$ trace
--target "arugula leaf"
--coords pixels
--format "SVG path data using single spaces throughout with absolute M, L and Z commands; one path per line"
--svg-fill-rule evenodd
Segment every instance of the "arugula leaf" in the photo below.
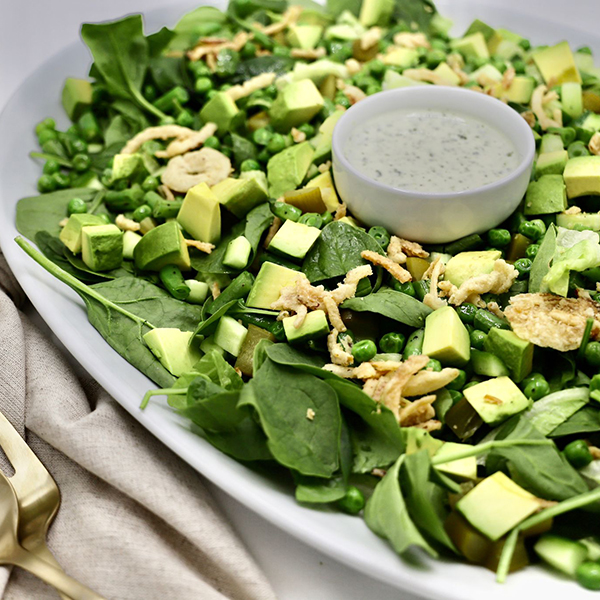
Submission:
M 303 264 L 302 269 L 311 282 L 321 281 L 327 279 L 343 276 L 351 269 L 368 263 L 361 256 L 361 252 L 368 250 L 383 254 L 383 250 L 376 240 L 365 232 L 346 223 L 335 221 L 324 227 L 317 241 L 307 254 Z
M 567 419 L 548 435 L 553 438 L 600 431 L 600 410 L 592 406 L 586 406 Z
M 395 320 L 409 326 L 419 328 L 424 326 L 425 318 L 432 312 L 430 308 L 418 300 L 400 292 L 397 292 L 389 288 L 381 288 L 380 290 L 365 297 L 353 298 L 344 302 L 341 307 L 360 312 L 372 312 Z
M 141 91 L 149 60 L 149 52 L 148 43 L 144 35 L 142 15 L 133 15 L 120 20 L 99 24 L 82 24 L 81 35 L 91 52 L 94 60 L 95 73 L 100 74 L 103 82 L 113 95 L 134 101 L 139 106 L 159 119 L 166 118 L 164 114 L 145 99 Z
M 53 236 L 58 236 L 61 230 L 59 222 L 67 216 L 67 205 L 73 198 L 78 197 L 90 203 L 97 193 L 97 190 L 86 188 L 73 188 L 25 198 L 18 201 L 16 213 L 16 229 L 24 236 L 33 241 L 38 232 L 44 231 Z
M 535 402 L 531 408 L 523 414 L 523 418 L 529 420 L 535 429 L 544 435 L 548 435 L 589 402 L 589 389 L 584 387 L 577 387 L 555 392 L 546 396 Z
M 263 429 L 267 437 L 270 451 L 279 463 L 304 475 L 323 477 L 331 477 L 340 466 L 340 453 L 339 442 L 341 427 L 341 417 L 337 397 L 334 391 L 321 380 L 311 375 L 278 365 L 267 358 L 255 373 L 254 378 L 244 386 L 240 400 L 240 406 L 251 405 L 256 409 Z M 309 411 L 315 411 L 312 420 Z
M 488 456 L 485 464 L 489 475 L 506 466 L 511 477 L 515 482 L 537 496 L 549 500 L 564 500 L 585 492 L 588 488 L 579 474 L 568 462 L 562 453 L 553 445 L 527 446 L 516 445 L 493 449 Z M 498 431 L 496 440 L 509 440 L 518 439 L 545 440 L 545 436 L 538 432 L 529 420 L 515 416 L 504 424 Z
M 367 526 L 378 535 L 388 540 L 397 553 L 402 554 L 410 548 L 414 546 L 422 548 L 433 557 L 437 557 L 437 553 L 424 538 L 411 518 L 400 486 L 399 477 L 400 470 L 407 456 L 402 454 L 394 465 L 377 485 L 372 496 L 367 502 L 364 515 Z
M 530 274 L 528 291 L 531 293 L 537 293 L 547 291 L 547 287 L 542 283 L 550 268 L 551 263 L 556 251 L 556 228 L 554 224 L 550 224 L 545 235 L 533 262 Z

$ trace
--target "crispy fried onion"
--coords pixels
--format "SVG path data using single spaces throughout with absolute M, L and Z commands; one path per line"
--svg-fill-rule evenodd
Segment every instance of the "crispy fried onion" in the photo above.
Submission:
M 211 148 L 202 148 L 201 150 L 187 153 L 170 159 L 161 177 L 162 182 L 174 191 L 183 193 L 199 183 L 204 182 L 209 186 L 213 186 L 227 178 L 232 170 L 230 159 L 219 151 Z
M 481 299 L 481 295 L 486 293 L 501 294 L 506 293 L 511 287 L 518 275 L 518 271 L 511 265 L 502 259 L 495 260 L 492 273 L 477 275 L 468 279 L 458 288 L 449 281 L 445 281 L 439 282 L 439 286 L 445 296 L 449 298 L 450 305 L 460 305 L 466 302 L 472 303 L 479 307 L 484 308 L 487 304 Z
M 424 369 L 430 359 L 426 356 L 412 356 L 406 362 L 384 361 L 365 362 L 355 368 L 341 366 L 334 364 L 325 365 L 324 369 L 345 378 L 360 379 L 364 381 L 363 390 L 375 400 L 380 402 L 392 411 L 402 426 L 413 426 L 426 427 L 430 430 L 439 429 L 439 423 L 429 423 L 435 418 L 435 412 L 432 406 L 435 396 L 431 393 L 444 387 L 458 376 L 459 370 L 452 368 L 446 368 L 439 372 Z M 416 398 L 413 402 L 407 398 Z
M 327 53 L 324 47 L 312 49 L 292 48 L 289 55 L 293 58 L 305 60 L 317 60 L 325 57 Z
M 343 94 L 347 97 L 351 105 L 353 105 L 365 99 L 367 96 L 365 92 L 356 86 L 350 85 L 345 85 L 342 90 Z
M 600 335 L 600 305 L 591 300 L 583 298 L 564 298 L 551 294 L 520 294 L 510 299 L 510 304 L 505 310 L 505 315 L 516 335 L 538 346 L 551 348 L 564 352 L 576 349 L 580 346 L 588 317 L 594 319 L 591 335 L 596 340 Z
M 208 243 L 190 239 L 186 239 L 185 242 L 188 247 L 192 247 L 198 250 L 207 254 L 211 254 L 213 249 L 216 247 L 212 244 Z
M 166 150 L 158 151 L 154 154 L 157 158 L 171 158 L 188 152 L 197 148 L 203 144 L 207 139 L 215 134 L 218 128 L 216 124 L 209 122 L 203 126 L 201 130 L 197 131 L 192 131 L 192 133 L 184 137 L 180 137 L 171 142 L 167 147 Z
M 162 125 L 164 126 L 150 127 L 145 129 L 130 139 L 121 151 L 121 154 L 133 154 L 147 141 L 158 139 L 163 140 L 175 138 L 176 139 L 184 139 L 192 135 L 197 132 L 189 128 L 176 125 Z
M 382 267 L 391 274 L 394 278 L 402 283 L 406 283 L 412 279 L 411 273 L 391 259 L 376 252 L 367 250 L 360 253 L 362 258 L 374 264 Z
M 348 366 L 354 363 L 354 359 L 350 351 L 351 349 L 350 344 L 346 342 L 347 336 L 341 343 L 338 339 L 339 332 L 334 327 L 329 334 L 327 340 L 327 345 L 332 364 L 343 366 Z
M 600 132 L 596 132 L 592 137 L 590 140 L 588 147 L 590 152 L 594 155 L 600 155 Z
M 550 118 L 547 114 L 544 105 L 549 102 L 558 98 L 558 95 L 554 92 L 548 92 L 548 87 L 544 85 L 540 85 L 534 90 L 531 101 L 531 107 L 542 129 L 546 130 L 550 127 L 562 127 L 562 114 L 559 108 L 553 111 L 553 118 Z
M 362 35 L 360 39 L 360 46 L 361 50 L 365 51 L 371 48 L 377 44 L 382 39 L 383 33 L 382 29 L 379 27 L 372 27 Z
M 129 219 L 122 214 L 118 214 L 115 220 L 115 224 L 120 230 L 125 231 L 131 231 L 135 232 L 139 231 L 141 227 L 140 224 L 132 219 Z
M 195 47 L 188 52 L 187 55 L 190 61 L 197 61 L 209 55 L 215 56 L 222 50 L 227 49 L 231 49 L 236 51 L 240 51 L 246 43 L 252 36 L 246 32 L 240 32 L 231 40 L 220 38 L 205 37 L 200 39 Z
M 348 71 L 349 76 L 352 76 L 357 74 L 362 68 L 362 67 L 361 63 L 357 60 L 353 58 L 350 58 L 345 61 L 345 65 Z
M 341 318 L 338 306 L 348 299 L 354 297 L 359 281 L 364 278 L 372 275 L 372 268 L 368 265 L 363 265 L 355 268 L 348 272 L 343 282 L 333 291 L 326 291 L 323 286 L 312 286 L 306 277 L 300 277 L 293 286 L 284 287 L 281 291 L 279 299 L 270 306 L 271 309 L 282 311 L 281 317 L 291 311 L 297 315 L 293 325 L 298 328 L 302 325 L 309 310 L 324 310 L 327 314 L 331 325 L 340 332 L 346 331 L 346 327 Z
M 438 285 L 440 277 L 445 271 L 445 264 L 442 262 L 441 257 L 437 257 L 431 264 L 423 276 L 423 279 L 430 279 L 430 287 L 428 292 L 423 299 L 423 303 L 430 308 L 434 310 L 447 306 L 447 301 L 439 297 Z
M 387 249 L 387 257 L 398 264 L 405 264 L 407 257 L 412 257 L 427 258 L 430 254 L 424 250 L 420 244 L 403 239 L 396 236 L 392 236 Z
M 407 48 L 415 49 L 420 47 L 429 49 L 431 46 L 425 34 L 420 32 L 416 33 L 406 32 L 401 32 L 394 35 L 393 41 L 395 45 Z
M 253 77 L 242 84 L 233 86 L 225 92 L 232 100 L 236 101 L 242 98 L 244 98 L 250 95 L 254 92 L 265 88 L 271 85 L 275 81 L 276 73 L 272 72 L 267 72 Z
M 411 79 L 418 81 L 422 81 L 432 83 L 436 85 L 441 85 L 450 86 L 454 84 L 441 74 L 426 68 L 420 68 L 416 69 L 407 69 L 403 71 L 403 75 Z

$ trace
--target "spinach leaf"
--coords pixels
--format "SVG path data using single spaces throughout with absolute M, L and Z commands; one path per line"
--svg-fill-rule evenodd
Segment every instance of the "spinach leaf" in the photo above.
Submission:
M 172 88 L 177 86 L 186 87 L 190 86 L 189 79 L 185 70 L 185 64 L 183 59 L 178 57 L 164 56 L 160 56 L 151 60 L 149 66 L 149 70 L 153 80 L 158 90 L 162 93 L 168 92 Z
M 326 479 L 314 477 L 308 477 L 299 475 L 295 478 L 296 484 L 295 497 L 298 502 L 314 504 L 322 504 L 334 502 L 344 497 L 347 490 L 347 486 L 344 482 L 342 477 L 338 476 L 330 479 Z
M 586 433 L 591 433 L 600 431 L 600 410 L 592 406 L 586 406 L 567 419 L 548 435 L 553 438 Z
M 363 251 L 368 250 L 383 254 L 383 250 L 376 240 L 365 232 L 346 223 L 335 221 L 324 227 L 319 238 L 307 254 L 303 264 L 302 269 L 311 282 L 319 281 L 345 275 L 351 269 L 368 263 L 360 256 Z
M 164 27 L 157 32 L 148 36 L 147 35 L 147 40 L 149 52 L 149 56 L 152 58 L 160 56 L 167 47 L 176 34 L 176 32 Z
M 245 228 L 245 222 L 238 222 L 232 229 L 229 234 L 222 238 L 220 242 L 214 250 L 209 254 L 202 253 L 198 251 L 194 251 L 190 252 L 191 265 L 193 269 L 203 273 L 214 274 L 230 274 L 237 271 L 223 264 L 223 259 L 229 242 L 243 234 L 244 236 Z
M 420 531 L 429 538 L 456 553 L 455 547 L 445 530 L 444 523 L 447 513 L 444 502 L 446 495 L 445 490 L 428 479 L 432 469 L 430 457 L 427 450 L 422 450 L 413 454 L 407 455 L 401 466 L 399 475 L 401 488 L 404 494 L 409 513 Z
M 403 21 L 412 28 L 429 34 L 432 17 L 437 13 L 434 3 L 430 0 L 396 0 L 393 15 L 395 19 Z
M 25 198 L 18 201 L 16 213 L 16 226 L 19 233 L 33 241 L 36 234 L 42 231 L 47 232 L 53 236 L 58 236 L 61 229 L 58 223 L 67 216 L 67 208 L 69 201 L 76 197 L 82 198 L 85 202 L 91 202 L 98 190 L 87 188 L 73 188 Z
M 220 308 L 207 318 L 200 321 L 194 330 L 194 337 L 200 335 L 207 336 L 214 332 L 220 318 L 226 314 L 231 308 L 237 304 L 237 300 L 233 300 L 221 306 Z
M 358 17 L 359 16 L 362 3 L 363 0 L 327 0 L 326 4 L 327 12 L 331 15 L 336 18 L 343 12 L 347 10 L 353 14 Z
M 149 321 L 148 317 L 160 317 L 164 320 L 177 322 L 178 318 L 174 314 L 171 319 L 165 319 L 165 314 L 147 310 L 137 312 L 149 312 L 144 317 L 135 313 L 135 302 L 128 294 L 130 311 L 126 308 L 127 302 L 119 304 L 106 297 L 94 287 L 86 285 L 62 269 L 36 250 L 22 238 L 18 237 L 15 241 L 25 252 L 52 275 L 67 285 L 82 298 L 86 306 L 89 321 L 116 352 L 162 388 L 168 388 L 174 383 L 175 379 L 154 356 L 143 340 L 143 335 L 156 326 Z M 106 293 L 106 287 L 115 286 L 120 289 L 126 277 L 103 284 L 97 284 L 98 287 L 105 286 L 102 291 Z M 161 304 L 158 303 L 153 306 L 158 309 Z M 184 304 L 172 298 L 178 304 Z
M 111 110 L 121 114 L 124 118 L 132 127 L 135 132 L 142 130 L 150 126 L 150 124 L 143 111 L 138 108 L 133 102 L 125 99 L 116 99 L 111 104 Z
M 194 372 L 186 374 L 179 377 L 172 386 L 172 389 L 177 389 L 186 390 L 186 394 L 178 394 L 172 393 L 167 396 L 167 401 L 170 407 L 176 410 L 186 407 L 188 403 L 186 395 L 187 394 L 187 390 L 192 382 L 198 377 L 197 373 Z
M 197 373 L 206 377 L 212 382 L 225 390 L 229 391 L 240 390 L 243 386 L 243 380 L 229 363 L 215 350 L 204 356 L 195 366 L 194 368 Z
M 131 137 L 133 137 L 134 131 L 125 118 L 120 114 L 114 116 L 109 123 L 109 124 L 104 133 L 105 146 L 119 145 L 124 146 Z
M 266 203 L 256 207 L 249 212 L 246 217 L 246 223 L 244 232 L 244 236 L 248 239 L 252 247 L 255 256 L 263 234 L 272 224 L 274 217 L 269 205 Z
M 523 418 L 529 420 L 535 429 L 544 435 L 548 435 L 555 429 L 583 407 L 589 400 L 589 388 L 579 387 L 559 391 L 546 396 L 535 402 L 529 410 L 523 414 Z
M 488 456 L 486 463 L 486 468 L 489 474 L 506 467 L 512 479 L 518 484 L 537 496 L 549 500 L 561 501 L 585 492 L 588 488 L 581 477 L 554 445 L 526 446 L 516 445 L 511 447 L 495 448 Z M 546 437 L 537 431 L 529 420 L 515 416 L 504 424 L 499 430 L 496 436 L 497 440 L 525 439 L 542 440 Z
M 143 32 L 143 24 L 141 15 L 133 15 L 117 21 L 100 24 L 82 24 L 81 35 L 91 52 L 94 60 L 95 72 L 100 74 L 103 83 L 113 95 L 133 101 L 143 109 L 160 119 L 165 118 L 164 114 L 145 99 L 141 91 L 149 60 L 149 52 L 148 43 Z
M 375 488 L 373 495 L 367 502 L 364 515 L 367 526 L 378 535 L 388 540 L 397 553 L 401 554 L 414 546 L 422 548 L 432 556 L 437 558 L 437 553 L 424 538 L 411 518 L 400 486 L 399 477 L 400 470 L 407 456 L 402 455 Z
M 547 291 L 547 287 L 543 286 L 542 282 L 549 270 L 553 258 L 556 251 L 556 228 L 552 223 L 548 229 L 541 244 L 533 262 L 530 275 L 528 291 L 531 293 L 537 293 Z
M 110 166 L 115 155 L 118 154 L 125 144 L 121 141 L 115 140 L 110 145 L 106 145 L 99 153 L 92 154 L 90 155 L 91 161 L 91 170 L 92 170 L 100 176 L 104 170 Z
M 200 6 L 182 17 L 175 26 L 173 30 L 175 35 L 168 45 L 168 50 L 173 51 L 186 51 L 197 42 L 198 38 L 207 35 L 207 27 L 212 27 L 212 31 L 208 30 L 210 35 L 224 36 L 229 37 L 229 32 L 226 26 L 227 16 L 217 8 L 209 6 Z M 221 25 L 221 29 L 215 29 L 216 25 Z
M 347 415 L 350 428 L 350 436 L 353 453 L 352 473 L 370 473 L 375 468 L 381 468 L 386 469 L 397 460 L 401 453 L 397 446 L 392 443 L 375 428 L 370 426 L 357 416 L 351 413 Z
M 235 133 L 231 133 L 232 141 L 232 146 L 234 162 L 234 166 L 237 168 L 246 160 L 251 159 L 256 160 L 257 154 L 256 146 L 250 141 L 243 137 Z
M 82 275 L 88 275 L 89 281 L 96 282 L 117 279 L 115 278 L 126 276 L 131 276 L 133 273 L 125 268 L 120 267 L 111 271 L 97 272 L 90 269 L 82 260 L 81 256 L 73 254 L 70 250 L 63 245 L 63 255 L 73 268 Z M 55 238 L 56 241 L 62 244 L 59 239 Z M 80 280 L 83 277 L 79 276 Z
M 283 75 L 289 72 L 293 67 L 295 63 L 294 59 L 284 56 L 271 55 L 267 56 L 258 57 L 242 61 L 237 66 L 236 71 L 232 78 L 232 83 L 238 84 L 264 73 L 273 72 L 279 75 Z
M 200 319 L 200 307 L 176 299 L 164 290 L 145 280 L 130 276 L 125 276 L 110 281 L 98 283 L 90 287 L 93 291 L 98 293 L 118 307 L 122 307 L 134 315 L 153 324 L 154 327 L 167 328 L 177 328 L 183 331 L 194 331 Z
M 573 356 L 567 353 L 547 352 L 540 352 L 540 356 L 543 365 L 550 364 L 549 372 L 547 377 L 551 393 L 565 389 L 576 377 L 576 365 Z
M 321 380 L 311 375 L 278 365 L 267 358 L 255 374 L 253 379 L 243 388 L 239 406 L 250 405 L 256 409 L 263 429 L 267 437 L 270 451 L 279 463 L 304 475 L 330 478 L 340 466 L 340 445 L 341 417 L 337 397 L 334 391 Z
M 325 363 L 318 355 L 306 353 L 299 349 L 285 343 L 277 343 L 269 346 L 266 351 L 269 359 L 280 365 L 290 367 L 294 367 L 300 370 L 324 379 L 329 377 L 338 378 L 334 374 L 322 369 Z
M 346 308 L 352 310 L 360 312 L 372 312 L 397 321 L 409 326 L 419 328 L 424 326 L 425 318 L 432 312 L 430 308 L 415 298 L 388 288 L 382 288 L 377 292 L 364 297 L 354 298 L 347 300 L 342 304 L 342 308 Z

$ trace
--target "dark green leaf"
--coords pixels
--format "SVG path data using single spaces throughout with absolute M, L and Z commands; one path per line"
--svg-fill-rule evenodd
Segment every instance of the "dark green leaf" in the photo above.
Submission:
M 296 484 L 295 497 L 298 502 L 316 504 L 324 504 L 334 502 L 344 497 L 346 493 L 347 487 L 341 476 L 328 479 L 298 475 L 296 479 Z
M 153 80 L 157 88 L 161 93 L 165 93 L 177 86 L 188 87 L 189 81 L 185 69 L 185 64 L 183 59 L 178 57 L 164 56 L 160 56 L 151 60 L 149 68 Z
M 433 17 L 437 12 L 435 6 L 431 0 L 396 0 L 394 15 L 395 19 L 403 21 L 413 29 L 427 33 L 429 33 L 431 21 Z
M 159 56 L 166 49 L 170 42 L 176 34 L 165 26 L 157 32 L 148 36 L 147 39 L 150 57 L 153 58 Z
M 218 9 L 210 6 L 200 6 L 182 17 L 178 22 L 174 28 L 175 37 L 169 42 L 168 49 L 171 51 L 186 51 L 197 42 L 199 38 L 205 35 L 204 30 L 207 23 L 212 23 L 221 24 L 224 29 L 212 32 L 211 35 L 221 36 L 226 33 L 229 37 L 229 32 L 226 28 L 227 16 Z
M 396 444 L 391 443 L 387 437 L 382 435 L 380 431 L 370 426 L 359 417 L 349 413 L 348 420 L 350 427 L 350 435 L 353 453 L 352 473 L 370 473 L 375 468 L 381 468 L 386 469 L 397 460 L 401 452 Z
M 208 336 L 214 331 L 220 318 L 226 314 L 231 308 L 237 304 L 237 300 L 233 300 L 222 306 L 215 312 L 207 318 L 198 323 L 194 331 L 194 336 L 201 335 Z
M 363 0 L 327 0 L 326 7 L 327 5 L 327 12 L 336 18 L 343 12 L 347 10 L 353 14 L 358 17 L 359 16 L 362 3 Z
M 267 202 L 256 207 L 249 212 L 246 217 L 246 224 L 244 232 L 244 236 L 248 239 L 253 249 L 255 255 L 259 245 L 263 234 L 272 224 L 274 217 Z
M 584 387 L 567 389 L 555 392 L 537 400 L 529 410 L 523 414 L 523 418 L 529 420 L 536 430 L 544 435 L 548 435 L 584 406 L 589 401 L 589 389 Z
M 234 159 L 234 165 L 237 169 L 245 160 L 251 159 L 255 160 L 257 156 L 257 151 L 256 147 L 252 142 L 241 136 L 235 133 L 231 133 L 232 140 L 232 144 Z
M 212 382 L 227 391 L 240 390 L 243 386 L 243 380 L 229 363 L 218 352 L 214 351 L 206 355 L 196 364 L 194 368 L 197 373 L 207 377 Z
M 593 406 L 586 406 L 571 416 L 548 435 L 553 438 L 572 435 L 596 432 L 600 431 L 600 410 Z
M 289 57 L 272 55 L 254 58 L 240 62 L 236 69 L 236 71 L 232 78 L 232 83 L 241 83 L 256 76 L 264 73 L 273 72 L 279 75 L 284 75 L 293 68 L 295 61 Z
M 220 242 L 214 250 L 210 254 L 202 253 L 198 251 L 192 251 L 190 254 L 192 268 L 200 272 L 210 274 L 230 274 L 237 271 L 223 264 L 223 259 L 229 242 L 245 233 L 245 222 L 239 222 L 234 226 L 229 234 L 222 238 Z

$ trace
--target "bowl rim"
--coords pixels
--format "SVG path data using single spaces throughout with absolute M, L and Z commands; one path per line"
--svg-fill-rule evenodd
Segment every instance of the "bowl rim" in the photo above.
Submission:
M 431 200 L 448 199 L 460 199 L 486 192 L 492 191 L 520 178 L 527 171 L 532 169 L 536 148 L 535 139 L 532 133 L 528 147 L 517 168 L 507 175 L 496 181 L 480 186 L 461 191 L 440 193 L 413 191 L 396 187 L 382 183 L 363 174 L 350 163 L 341 149 L 340 134 L 342 124 L 349 119 L 353 111 L 357 108 L 364 110 L 366 106 L 379 103 L 384 96 L 396 95 L 400 96 L 421 93 L 436 95 L 467 95 L 475 102 L 481 102 L 505 114 L 509 118 L 516 118 L 515 122 L 521 121 L 523 126 L 532 131 L 530 127 L 518 112 L 499 99 L 464 88 L 458 87 L 427 85 L 429 86 L 412 86 L 383 91 L 375 94 L 363 100 L 347 109 L 337 122 L 332 135 L 332 156 L 335 173 L 335 163 L 339 162 L 346 170 L 366 184 L 387 192 L 392 192 L 398 196 L 407 199 Z M 453 111 L 459 114 L 470 114 L 468 109 Z M 427 105 L 419 108 L 428 109 Z M 489 125 L 496 126 L 492 123 L 486 121 Z

